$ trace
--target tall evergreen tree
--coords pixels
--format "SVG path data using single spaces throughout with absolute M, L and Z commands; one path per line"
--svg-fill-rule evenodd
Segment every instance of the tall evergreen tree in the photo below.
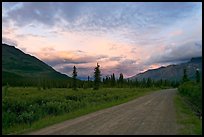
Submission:
M 94 74 L 94 90 L 98 90 L 100 85 L 101 79 L 101 73 L 99 68 L 100 66 L 97 62 L 97 65 L 94 70 L 95 71 Z
M 198 68 L 196 71 L 196 82 L 199 83 L 200 81 L 200 74 Z
M 120 87 L 124 86 L 123 85 L 123 74 L 121 72 L 119 78 L 118 82 Z
M 88 75 L 88 83 L 90 81 L 90 77 Z
M 115 78 L 115 77 L 114 72 L 111 78 L 111 82 L 113 87 L 115 86 L 115 81 L 116 83 Z
M 189 81 L 188 80 L 188 78 L 186 68 L 184 68 L 183 71 L 183 82 Z
M 87 80 L 88 88 L 90 88 L 90 77 L 88 75 L 88 82 Z
M 73 77 L 73 90 L 77 90 L 77 82 L 76 84 L 77 80 L 76 82 L 77 73 L 75 65 L 73 68 L 72 79 Z
M 102 79 L 103 87 L 105 87 L 106 83 L 106 81 L 104 77 Z

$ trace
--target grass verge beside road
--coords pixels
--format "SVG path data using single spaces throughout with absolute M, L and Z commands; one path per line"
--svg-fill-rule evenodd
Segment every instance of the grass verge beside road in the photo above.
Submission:
M 202 135 L 202 119 L 199 119 L 192 110 L 185 102 L 183 97 L 181 97 L 177 92 L 177 94 L 174 99 L 175 107 L 176 107 L 177 119 L 177 123 L 180 125 L 179 130 L 179 134 L 184 135 Z

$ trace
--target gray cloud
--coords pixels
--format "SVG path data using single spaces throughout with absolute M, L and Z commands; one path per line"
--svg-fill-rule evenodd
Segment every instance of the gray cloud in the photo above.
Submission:
M 48 25 L 53 25 L 61 20 L 60 18 L 65 20 L 67 23 L 66 27 L 70 29 L 74 29 L 90 31 L 111 31 L 122 26 L 130 27 L 130 30 L 135 30 L 134 33 L 137 34 L 139 30 L 143 29 L 148 30 L 155 27 L 156 23 L 164 26 L 169 24 L 190 13 L 191 10 L 194 9 L 194 5 L 191 3 L 181 3 L 183 4 L 176 3 L 172 3 L 168 4 L 164 3 L 103 3 L 99 2 L 95 3 L 71 2 L 62 3 L 54 2 L 56 3 L 48 2 L 30 2 L 26 3 L 22 3 L 22 7 L 11 10 L 7 13 L 8 18 L 13 20 L 18 24 L 16 25 L 22 26 L 33 22 L 34 21 Z M 181 12 L 183 8 L 188 10 Z M 15 6 L 16 2 L 12 4 Z M 166 18 L 162 20 L 161 18 Z
M 69 59 L 54 59 L 52 60 L 44 60 L 46 63 L 52 66 L 54 66 L 62 64 L 79 64 L 90 63 L 88 61 L 84 61 Z
M 112 61 L 120 61 L 125 57 L 119 56 L 113 56 L 115 57 L 110 57 L 109 60 Z
M 16 37 L 19 38 L 26 38 L 30 37 L 41 38 L 46 38 L 46 36 L 37 34 L 36 36 L 36 34 L 28 33 L 26 34 L 16 34 Z
M 182 19 L 192 15 L 194 10 L 199 6 L 191 3 L 151 3 L 153 2 L 145 3 L 122 3 L 120 2 L 116 3 L 112 2 L 108 3 L 102 2 L 54 2 L 56 3 L 48 2 L 30 2 L 21 4 L 23 5 L 19 8 L 9 8 L 13 10 L 8 10 L 6 17 L 3 17 L 3 21 L 13 20 L 18 26 L 22 27 L 26 25 L 32 24 L 35 22 L 40 23 L 46 26 L 51 27 L 57 25 L 63 30 L 60 31 L 77 31 L 81 32 L 85 35 L 87 33 L 93 35 L 105 35 L 114 39 L 128 42 L 132 44 L 137 44 L 141 45 L 162 42 L 164 41 L 160 36 L 151 34 L 157 34 L 167 26 L 172 25 L 176 23 Z M 15 7 L 16 3 L 11 3 L 6 7 Z
M 108 76 L 109 76 L 114 73 L 117 78 L 118 78 L 120 73 L 123 73 L 125 77 L 131 76 L 137 74 L 140 70 L 141 72 L 141 67 L 143 70 L 143 68 L 140 64 L 136 64 L 137 62 L 136 60 L 132 59 L 123 59 L 125 60 L 120 60 L 118 65 L 108 68 L 103 68 L 102 71 L 103 77 Z
M 95 58 L 99 60 L 102 59 L 107 59 L 109 57 L 106 55 L 100 55 Z
M 187 61 L 193 57 L 197 57 L 202 56 L 202 42 L 200 41 L 196 42 L 190 42 L 183 45 L 180 45 L 173 47 L 170 46 L 166 47 L 165 51 L 161 53 L 157 53 L 152 56 L 147 63 L 147 64 L 160 63 L 179 63 L 185 61 Z
M 98 55 L 94 57 L 86 58 L 82 57 L 77 59 L 68 59 L 64 60 L 60 59 L 48 60 L 44 60 L 46 63 L 52 66 L 58 70 L 58 71 L 68 74 L 66 75 L 70 75 L 72 73 L 74 64 L 77 68 L 78 72 L 78 76 L 86 78 L 88 76 L 93 77 L 93 73 L 94 71 L 95 65 L 91 66 L 89 65 L 85 65 L 88 63 L 96 63 L 97 58 L 98 60 Z M 130 59 L 125 59 L 121 60 L 120 57 L 115 57 L 119 63 L 118 65 L 106 68 L 103 67 L 103 64 L 100 64 L 101 68 L 102 77 L 104 77 L 113 73 L 115 73 L 116 77 L 121 73 L 125 74 L 125 76 L 130 76 L 135 74 L 139 72 L 140 69 L 144 67 L 139 66 L 141 65 L 136 65 L 136 60 Z M 110 59 L 108 59 L 108 61 L 113 61 Z M 103 56 L 102 54 L 101 56 Z
M 45 2 L 39 2 L 41 3 L 35 2 L 29 2 L 25 3 L 22 3 L 22 8 L 12 9 L 14 10 L 8 11 L 7 15 L 8 16 L 4 18 L 11 19 L 17 24 L 17 25 L 21 27 L 27 25 L 36 21 L 36 22 L 41 23 L 47 26 L 48 25 L 54 25 L 56 20 L 55 16 L 58 11 L 57 7 L 54 6 L 53 3 Z
M 70 58 L 63 58 L 65 59 L 61 58 L 56 58 L 51 60 L 49 59 L 44 59 L 44 61 L 48 64 L 52 66 L 54 66 L 62 64 L 84 64 L 96 61 L 96 57 L 88 56 L 85 56 L 81 57 L 76 58 L 78 59 Z
M 85 64 L 94 62 L 95 63 L 100 60 L 108 60 L 108 56 L 106 55 L 100 55 L 92 56 L 87 54 L 86 52 L 79 50 L 74 51 L 70 52 L 68 50 L 67 54 L 72 53 L 73 53 L 74 58 L 73 56 L 73 58 L 71 57 L 67 57 L 59 56 L 60 53 L 59 53 L 52 48 L 43 48 L 42 51 L 43 51 L 40 56 L 42 56 L 42 60 L 48 64 L 55 67 L 55 66 L 71 64 L 74 65 L 81 64 Z M 46 57 L 48 56 L 48 55 L 53 57 L 55 57 L 51 59 Z M 35 54 L 34 52 L 33 54 Z
M 2 43 L 8 44 L 13 46 L 17 46 L 18 45 L 17 41 L 14 40 L 9 38 L 3 37 L 2 38 Z

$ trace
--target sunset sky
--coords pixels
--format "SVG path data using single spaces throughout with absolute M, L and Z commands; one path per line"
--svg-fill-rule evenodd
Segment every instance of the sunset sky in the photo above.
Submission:
M 100 64 L 101 72 L 104 77 L 113 73 L 118 77 L 121 72 L 125 78 L 133 76 L 148 69 L 152 69 L 189 60 L 193 57 L 202 56 L 202 2 L 178 2 L 170 3 L 148 2 L 144 3 L 140 2 L 118 2 L 114 3 L 108 2 L 61 2 L 57 3 L 39 2 L 30 2 L 22 3 L 8 2 L 10 3 L 3 2 L 2 7 L 2 42 L 15 46 L 24 52 L 35 56 L 51 66 L 56 70 L 69 76 L 73 75 L 72 74 L 74 64 L 77 68 L 79 78 L 87 78 L 87 76 L 93 76 L 94 68 L 97 62 Z

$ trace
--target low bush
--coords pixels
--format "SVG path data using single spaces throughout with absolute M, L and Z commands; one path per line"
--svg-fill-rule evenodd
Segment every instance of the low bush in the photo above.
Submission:
M 198 112 L 199 110 L 202 114 L 202 83 L 197 83 L 193 81 L 190 81 L 186 82 L 181 85 L 180 85 L 178 89 L 180 94 L 185 97 L 186 97 L 187 100 L 198 109 Z
M 89 108 L 93 106 L 97 106 L 97 107 L 106 103 L 110 103 L 119 101 L 136 96 L 140 93 L 148 92 L 153 90 L 149 88 L 145 89 L 135 88 L 130 89 L 128 88 L 107 88 L 101 89 L 96 91 L 91 89 L 80 89 L 76 92 L 71 89 L 67 89 L 57 88 L 50 90 L 49 89 L 43 90 L 39 90 L 35 88 L 30 87 L 26 88 L 13 87 L 9 87 L 9 91 L 7 96 L 3 96 L 2 101 L 2 115 L 3 121 L 2 120 L 3 129 L 3 133 L 7 129 L 17 125 L 26 124 L 31 125 L 32 123 L 49 116 L 56 116 L 86 108 Z

